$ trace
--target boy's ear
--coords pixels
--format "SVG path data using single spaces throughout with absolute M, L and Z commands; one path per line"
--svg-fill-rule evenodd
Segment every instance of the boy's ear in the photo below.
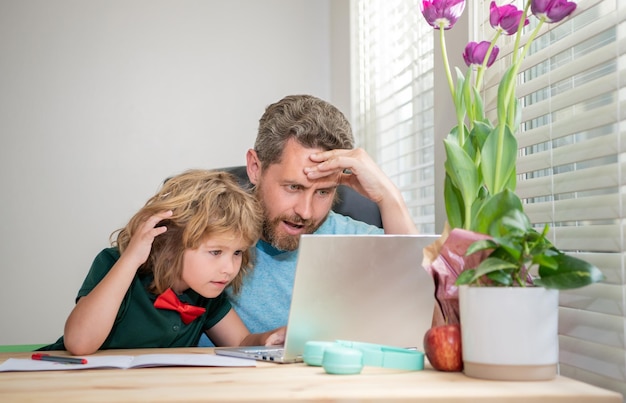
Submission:
M 247 172 L 250 182 L 254 185 L 256 185 L 261 174 L 261 165 L 255 150 L 249 149 L 246 155 L 247 168 Z

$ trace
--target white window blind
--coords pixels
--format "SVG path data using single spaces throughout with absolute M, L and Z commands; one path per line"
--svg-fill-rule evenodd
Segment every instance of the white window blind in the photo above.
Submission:
M 423 233 L 435 233 L 434 198 L 434 174 L 433 79 L 433 42 L 419 39 L 432 36 L 432 29 L 421 19 L 418 0 L 353 0 L 352 7 L 357 47 L 355 73 L 353 120 L 357 141 L 378 163 L 381 168 L 400 189 L 418 229 Z
M 523 64 L 517 93 L 523 102 L 523 124 L 517 134 L 519 145 L 517 194 L 524 200 L 527 213 L 536 225 L 550 224 L 552 240 L 559 248 L 596 264 L 607 277 L 602 283 L 560 293 L 560 370 L 562 375 L 626 394 L 626 242 L 625 238 L 626 146 L 626 111 L 622 106 L 626 98 L 626 2 L 618 0 L 578 0 L 575 14 L 557 24 L 545 24 Z M 435 175 L 444 170 L 443 161 L 432 161 L 433 142 L 442 142 L 432 133 L 446 133 L 452 127 L 434 127 L 433 94 L 449 93 L 447 87 L 435 88 L 433 77 L 433 29 L 423 22 L 417 1 L 352 0 L 357 54 L 353 75 L 355 85 L 353 118 L 357 138 L 401 189 L 422 232 L 431 232 L 435 221 L 442 222 L 446 217 L 434 217 L 434 203 L 443 203 L 433 195 Z M 495 121 L 496 87 L 509 62 L 513 44 L 500 37 L 500 59 L 487 71 L 484 97 L 489 116 Z M 490 40 L 494 32 L 488 22 L 490 0 L 467 1 L 472 40 Z M 533 29 L 534 16 L 525 31 Z

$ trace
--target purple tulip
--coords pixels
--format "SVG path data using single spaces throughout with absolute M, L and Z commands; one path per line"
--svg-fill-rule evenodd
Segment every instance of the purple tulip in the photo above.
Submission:
M 515 6 L 511 4 L 504 5 L 499 8 L 493 0 L 490 5 L 490 23 L 493 28 L 498 29 L 502 29 L 508 35 L 512 35 L 516 33 L 518 29 L 520 21 L 524 13 Z M 529 21 L 527 17 L 523 25 L 527 25 Z
M 552 23 L 561 21 L 572 13 L 573 13 L 576 8 L 576 3 L 565 0 L 531 0 L 531 13 L 541 20 L 541 19 L 545 18 L 547 22 Z
M 470 42 L 467 44 L 463 53 L 463 57 L 467 66 L 476 65 L 482 65 L 491 42 L 485 41 L 481 41 L 480 43 L 474 42 Z M 495 61 L 497 57 L 499 52 L 499 48 L 495 45 L 490 55 L 487 63 L 487 67 L 490 67 Z
M 464 11 L 465 5 L 465 0 L 423 0 L 420 4 L 420 9 L 428 24 L 437 29 L 442 25 L 445 30 L 452 28 Z

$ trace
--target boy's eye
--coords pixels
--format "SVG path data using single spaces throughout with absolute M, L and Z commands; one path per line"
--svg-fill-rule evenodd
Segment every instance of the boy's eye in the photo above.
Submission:
M 243 254 L 243 251 L 242 250 L 238 250 L 234 252 L 235 256 L 239 256 Z
M 221 250 L 212 250 L 210 251 L 209 252 L 209 253 L 215 256 L 219 256 L 222 252 Z

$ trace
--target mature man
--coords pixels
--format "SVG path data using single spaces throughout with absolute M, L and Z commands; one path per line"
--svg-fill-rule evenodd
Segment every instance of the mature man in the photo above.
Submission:
M 383 233 L 381 229 L 333 212 L 331 208 L 339 184 L 347 185 L 378 204 L 385 234 L 415 234 L 417 231 L 400 192 L 362 148 L 355 149 L 351 127 L 344 115 L 334 106 L 318 98 L 307 95 L 290 95 L 267 107 L 261 119 L 254 148 L 247 152 L 247 172 L 255 193 L 263 207 L 265 218 L 263 235 L 256 247 L 256 263 L 251 275 L 246 278 L 240 295 L 231 295 L 233 306 L 251 332 L 258 333 L 286 325 L 288 316 L 294 278 L 300 234 L 356 234 Z

